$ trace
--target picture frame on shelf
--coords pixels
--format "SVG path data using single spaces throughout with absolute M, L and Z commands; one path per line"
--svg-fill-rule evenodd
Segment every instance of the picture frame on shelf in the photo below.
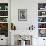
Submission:
M 18 9 L 18 21 L 27 21 L 27 9 Z
M 46 3 L 38 3 L 38 10 L 46 10 Z
M 0 17 L 0 22 L 8 22 L 8 17 Z
M 39 37 L 46 37 L 46 29 L 39 29 Z

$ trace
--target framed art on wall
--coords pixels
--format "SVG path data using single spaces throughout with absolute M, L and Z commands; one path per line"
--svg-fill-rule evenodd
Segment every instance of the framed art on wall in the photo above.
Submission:
M 18 9 L 18 20 L 21 21 L 26 21 L 27 19 L 27 9 Z

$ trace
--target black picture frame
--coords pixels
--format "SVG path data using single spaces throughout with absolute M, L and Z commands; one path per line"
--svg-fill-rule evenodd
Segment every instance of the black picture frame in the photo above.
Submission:
M 27 21 L 27 9 L 18 9 L 18 21 Z

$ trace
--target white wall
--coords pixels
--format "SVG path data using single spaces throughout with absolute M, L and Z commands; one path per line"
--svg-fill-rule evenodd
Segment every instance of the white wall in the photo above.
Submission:
M 16 25 L 16 29 L 17 29 L 16 31 L 18 30 L 19 33 L 19 30 L 22 30 L 24 31 L 27 30 L 29 28 L 29 26 L 31 26 L 33 24 L 35 26 L 35 32 L 36 32 L 36 34 L 33 33 L 34 34 L 34 36 L 36 36 L 37 35 L 38 36 L 38 30 L 37 30 L 37 27 L 38 27 L 38 18 L 37 17 L 38 17 L 38 3 L 45 3 L 46 2 L 46 0 L 11 0 L 11 21 L 13 23 Z M 27 21 L 18 21 L 18 9 L 27 9 Z M 41 40 L 42 38 L 38 38 L 38 37 L 35 38 L 35 37 L 33 38 L 33 46 L 41 46 L 41 45 L 39 45 L 41 43 L 43 44 L 43 40 Z M 36 40 L 36 39 L 38 39 Z M 39 44 L 38 43 L 39 43 Z
M 38 23 L 37 25 L 38 22 L 37 16 L 38 14 L 38 10 L 37 12 L 38 8 L 38 3 L 41 3 L 39 2 L 44 3 L 46 2 L 46 0 L 11 0 L 11 22 L 15 24 L 16 25 L 16 29 L 19 30 L 25 30 L 29 29 L 29 26 L 34 25 L 36 30 L 38 26 Z M 18 9 L 27 9 L 27 21 L 18 21 Z
M 32 24 L 36 26 L 37 24 L 36 25 L 37 21 L 37 2 L 29 0 L 12 0 L 11 3 L 11 13 L 12 17 L 11 18 L 12 22 L 16 25 L 16 29 L 19 30 L 25 30 L 29 28 L 29 26 L 33 25 Z M 27 9 L 27 21 L 18 21 L 18 9 Z

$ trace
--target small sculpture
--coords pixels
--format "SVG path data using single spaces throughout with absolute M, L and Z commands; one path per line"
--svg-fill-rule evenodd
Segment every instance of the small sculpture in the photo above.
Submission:
M 33 25 L 29 27 L 29 30 L 34 30 L 35 27 Z
M 13 23 L 11 23 L 11 30 L 16 30 L 16 26 L 13 25 Z

